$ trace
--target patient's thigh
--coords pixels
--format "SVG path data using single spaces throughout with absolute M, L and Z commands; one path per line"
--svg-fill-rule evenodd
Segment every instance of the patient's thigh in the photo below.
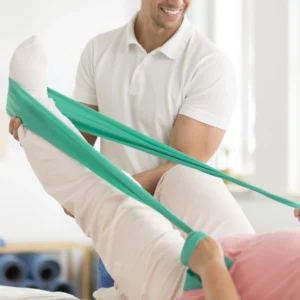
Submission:
M 230 193 L 222 180 L 201 172 L 181 165 L 177 165 L 164 174 L 159 183 L 154 196 L 164 205 L 186 222 L 195 230 L 202 230 L 216 238 L 228 236 L 235 234 L 246 233 L 253 233 L 254 230 L 236 201 Z

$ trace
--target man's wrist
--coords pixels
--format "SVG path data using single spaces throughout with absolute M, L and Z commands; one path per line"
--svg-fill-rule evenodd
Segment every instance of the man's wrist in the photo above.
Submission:
M 136 174 L 132 176 L 141 186 L 151 194 L 153 195 L 154 193 L 161 176 L 176 164 L 172 162 L 168 162 L 156 168 L 146 171 L 142 173 Z

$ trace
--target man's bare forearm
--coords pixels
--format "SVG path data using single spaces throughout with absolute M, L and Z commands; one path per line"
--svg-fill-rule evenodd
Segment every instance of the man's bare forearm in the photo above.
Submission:
M 204 270 L 196 273 L 200 276 L 202 280 L 203 288 L 206 300 L 241 300 L 233 281 L 225 265 L 220 263 L 216 263 L 207 266 Z
M 156 168 L 134 175 L 133 178 L 140 183 L 143 188 L 153 195 L 160 179 L 163 175 L 166 172 L 171 168 L 177 164 L 170 162 L 168 162 Z
M 164 164 L 157 167 L 141 173 L 134 175 L 133 178 L 140 183 L 143 188 L 153 195 L 160 179 L 164 174 L 166 172 L 170 169 L 176 165 L 176 163 L 172 162 L 169 161 Z M 200 155 L 200 154 L 195 155 L 194 153 L 186 153 L 189 155 L 205 163 L 207 162 L 207 160 L 211 157 L 204 157 L 204 155 Z
M 143 188 L 153 195 L 160 179 L 163 175 L 163 174 L 176 165 L 176 163 L 170 161 L 153 169 L 134 175 L 133 178 L 140 183 Z M 203 154 L 185 153 L 192 157 L 205 163 L 209 160 L 211 156 L 207 157 Z

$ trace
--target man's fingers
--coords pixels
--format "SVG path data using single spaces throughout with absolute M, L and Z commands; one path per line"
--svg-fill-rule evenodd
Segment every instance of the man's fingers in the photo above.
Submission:
M 74 218 L 74 217 L 69 211 L 64 208 L 63 209 L 65 213 L 66 214 L 71 217 Z
M 22 122 L 21 121 L 19 118 L 16 118 L 14 127 L 16 127 L 14 128 L 18 130 L 21 125 Z
M 19 141 L 17 129 L 16 129 L 14 126 L 13 135 L 15 139 L 15 140 Z
M 295 209 L 294 211 L 294 215 L 298 220 L 300 223 L 300 210 L 299 209 Z
M 18 132 L 18 130 L 21 124 L 21 120 L 17 118 L 16 118 L 14 122 L 14 126 L 13 133 L 14 138 L 19 141 Z
M 14 117 L 13 116 L 10 120 L 9 125 L 9 132 L 12 136 L 13 134 L 14 122 L 16 118 Z

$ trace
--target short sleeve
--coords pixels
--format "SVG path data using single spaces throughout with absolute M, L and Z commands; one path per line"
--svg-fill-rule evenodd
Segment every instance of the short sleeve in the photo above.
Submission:
M 201 122 L 223 130 L 227 130 L 229 126 L 231 117 L 233 112 L 236 99 L 236 81 L 234 68 L 230 60 L 222 54 L 212 54 L 201 60 L 197 66 L 189 84 L 186 89 L 185 98 L 178 113 L 189 117 Z
M 91 105 L 98 106 L 97 102 L 96 89 L 94 77 L 94 52 L 93 41 L 90 41 L 86 46 L 81 55 L 79 64 L 77 70 L 75 87 L 73 95 L 73 99 L 79 102 Z

